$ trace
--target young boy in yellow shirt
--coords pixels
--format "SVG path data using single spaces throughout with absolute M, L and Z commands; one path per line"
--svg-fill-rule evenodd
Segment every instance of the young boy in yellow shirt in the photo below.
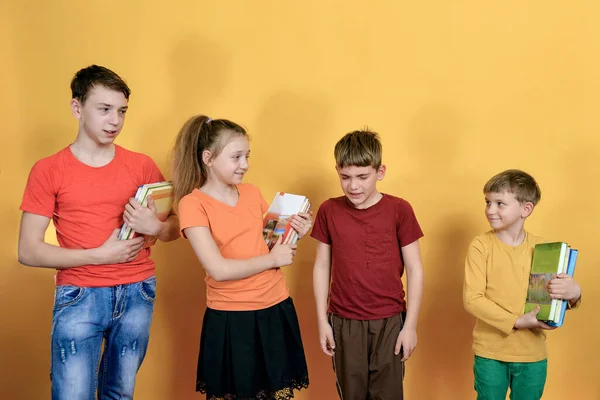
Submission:
M 486 205 L 485 213 L 492 229 L 472 240 L 466 258 L 463 297 L 465 309 L 476 318 L 473 337 L 475 389 L 479 400 L 505 400 L 509 386 L 511 390 L 511 400 L 539 400 L 543 393 L 547 373 L 546 330 L 553 329 L 536 318 L 540 306 L 528 313 L 523 314 L 527 293 L 533 251 L 536 244 L 549 242 L 524 230 L 525 220 L 530 216 L 541 197 L 540 188 L 532 176 L 520 170 L 507 170 L 491 178 L 484 187 Z M 569 308 L 577 308 L 581 298 L 581 287 L 573 278 L 565 274 L 560 274 L 549 283 L 551 298 L 568 300 Z

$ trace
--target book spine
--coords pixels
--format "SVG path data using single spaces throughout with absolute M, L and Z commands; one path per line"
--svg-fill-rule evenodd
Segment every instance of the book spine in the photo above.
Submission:
M 129 239 L 130 234 L 132 230 L 128 227 L 126 223 L 123 223 L 123 226 L 122 226 L 118 236 L 119 241 L 120 240 L 124 240 Z M 141 191 L 143 187 L 144 186 L 139 186 L 134 197 L 136 199 Z
M 566 307 L 565 301 L 561 299 L 556 299 L 556 307 L 554 311 L 554 315 L 550 317 L 554 323 L 559 323 L 561 318 L 563 308 Z M 566 244 L 566 251 L 561 261 L 559 268 L 559 273 L 566 273 L 568 269 L 568 265 L 571 252 L 571 248 Z
M 562 272 L 567 260 L 569 252 L 569 248 L 566 243 L 562 243 L 561 248 L 560 259 L 557 271 L 558 274 Z M 551 321 L 555 321 L 559 310 L 560 304 L 560 300 L 556 299 L 552 299 L 551 308 L 549 319 Z
M 578 254 L 578 250 L 575 249 L 571 249 L 570 252 L 568 265 L 566 273 L 567 275 L 572 276 L 574 275 L 574 271 L 576 264 Z M 562 300 L 561 309 L 561 313 L 559 317 L 557 322 L 553 322 L 549 323 L 550 326 L 555 327 L 561 327 L 564 323 L 564 321 L 568 305 L 568 301 Z

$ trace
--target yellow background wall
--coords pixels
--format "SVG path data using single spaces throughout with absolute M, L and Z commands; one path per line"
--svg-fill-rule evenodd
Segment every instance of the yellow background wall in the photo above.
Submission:
M 53 271 L 21 267 L 16 260 L 20 199 L 29 170 L 35 161 L 68 145 L 76 135 L 76 122 L 69 113 L 69 81 L 76 70 L 92 63 L 103 64 L 124 76 L 133 90 L 127 122 L 117 143 L 152 156 L 168 176 L 167 153 L 182 122 L 196 112 L 216 118 L 223 117 L 245 124 L 252 136 L 251 168 L 247 180 L 258 185 L 268 199 L 278 190 L 307 194 L 316 205 L 341 193 L 333 165 L 332 146 L 344 133 L 368 125 L 382 134 L 388 174 L 379 189 L 410 200 L 426 234 L 422 244 L 426 281 L 419 331 L 419 346 L 407 366 L 406 393 L 409 399 L 461 400 L 475 398 L 472 388 L 471 319 L 463 310 L 461 297 L 464 254 L 471 238 L 487 229 L 481 187 L 490 176 L 506 168 L 522 168 L 536 176 L 544 197 L 527 225 L 535 234 L 568 241 L 581 250 L 576 277 L 584 286 L 584 307 L 568 315 L 565 327 L 549 334 L 549 371 L 545 400 L 600 399 L 600 349 L 598 345 L 599 256 L 597 225 L 600 220 L 597 155 L 600 148 L 597 117 L 600 106 L 600 29 L 597 2 L 565 1 L 313 1 L 117 1 L 91 2 L 4 0 L 0 5 L 0 113 L 2 124 L 0 230 L 0 399 L 49 399 L 49 340 L 53 294 Z M 140 399 L 197 399 L 194 389 L 198 340 L 205 301 L 202 270 L 184 240 L 155 247 L 159 287 L 149 352 L 138 377 L 136 396 Z M 296 398 L 315 400 L 336 398 L 330 361 L 318 348 L 311 273 L 315 242 L 305 239 L 293 266 L 284 270 L 298 310 L 309 365 L 311 386 Z

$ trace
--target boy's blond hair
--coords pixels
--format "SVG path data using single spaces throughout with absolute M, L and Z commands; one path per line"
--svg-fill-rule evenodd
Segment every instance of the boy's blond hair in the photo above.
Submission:
M 523 171 L 515 169 L 510 169 L 500 173 L 491 178 L 485 185 L 483 189 L 484 194 L 493 193 L 501 193 L 505 191 L 514 194 L 516 199 L 521 203 L 530 202 L 535 206 L 541 200 L 541 191 L 535 179 L 530 175 Z
M 379 169 L 382 163 L 382 146 L 378 134 L 367 129 L 350 132 L 343 137 L 335 144 L 334 154 L 337 166 L 341 168 L 348 166 L 357 166 L 361 167 L 372 166 L 375 170 Z

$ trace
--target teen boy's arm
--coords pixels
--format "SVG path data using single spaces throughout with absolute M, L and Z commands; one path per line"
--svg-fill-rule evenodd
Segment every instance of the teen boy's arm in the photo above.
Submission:
M 123 215 L 124 221 L 131 229 L 140 234 L 156 236 L 161 241 L 166 242 L 175 240 L 180 236 L 179 221 L 178 217 L 172 210 L 165 221 L 160 221 L 156 216 L 156 207 L 150 195 L 148 198 L 148 206 L 144 207 L 138 202 L 134 198 L 130 198 L 129 203 L 125 206 L 125 210 Z
M 44 239 L 50 221 L 48 217 L 27 212 L 23 212 L 21 222 L 18 245 L 18 259 L 20 263 L 29 266 L 46 268 L 61 269 L 71 268 L 86 265 L 98 265 L 122 263 L 134 260 L 143 246 L 144 238 L 140 237 L 129 240 L 117 240 L 119 229 L 115 230 L 102 246 L 94 249 L 67 249 L 46 243 Z
M 330 286 L 331 256 L 331 245 L 320 242 L 317 242 L 317 249 L 313 272 L 313 283 L 318 321 L 319 339 L 322 351 L 327 355 L 334 356 L 335 345 L 332 328 L 328 320 L 327 314 L 329 290 Z
M 178 239 L 180 235 L 179 231 L 179 221 L 178 217 L 175 213 L 171 213 L 165 221 L 161 223 L 160 228 L 155 236 L 161 241 L 164 242 L 172 241 Z
M 54 157 L 48 157 L 35 163 L 28 178 L 21 206 L 22 214 L 18 245 L 18 259 L 20 263 L 29 266 L 58 269 L 72 268 L 87 265 L 94 265 L 113 264 L 127 262 L 136 258 L 143 245 L 144 240 L 142 237 L 120 242 L 117 237 L 120 229 L 115 229 L 102 246 L 92 249 L 71 249 L 63 248 L 44 242 L 45 234 L 55 209 L 56 195 L 61 184 L 62 170 Z
M 423 290 L 423 284 L 424 276 L 420 252 L 420 246 L 418 240 L 401 248 L 407 276 L 407 309 L 406 320 L 398 337 L 395 348 L 395 355 L 400 354 L 401 347 L 403 356 L 402 361 L 406 361 L 417 346 L 418 339 L 416 331 Z
M 335 345 L 332 328 L 329 323 L 327 315 L 331 273 L 331 261 L 332 257 L 331 250 L 332 240 L 328 225 L 330 220 L 328 217 L 329 211 L 332 203 L 328 199 L 319 208 L 311 235 L 317 242 L 316 256 L 313 271 L 313 287 L 318 321 L 319 341 L 322 351 L 329 356 L 333 356 L 335 351 Z

